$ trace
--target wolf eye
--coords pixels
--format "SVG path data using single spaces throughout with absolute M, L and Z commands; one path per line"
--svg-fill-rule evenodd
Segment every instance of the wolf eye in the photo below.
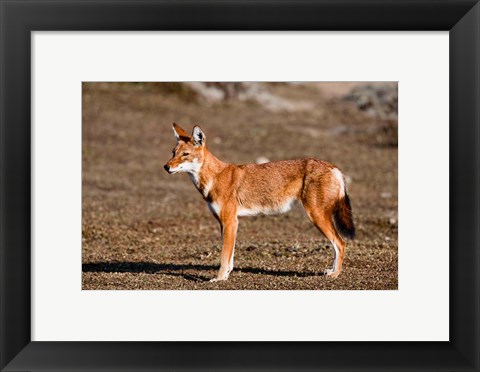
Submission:
M 181 155 L 183 156 L 187 156 L 190 154 L 187 152 L 185 152 Z

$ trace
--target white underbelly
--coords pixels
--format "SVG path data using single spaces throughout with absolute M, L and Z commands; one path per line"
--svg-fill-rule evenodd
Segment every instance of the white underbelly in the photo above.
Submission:
M 248 216 L 252 216 L 262 214 L 266 214 L 266 215 L 286 213 L 290 210 L 295 199 L 293 198 L 281 204 L 271 207 L 257 206 L 248 208 L 240 206 L 237 209 L 237 217 Z M 209 208 L 214 215 L 219 216 L 222 209 L 221 205 L 215 202 L 208 203 Z
M 288 212 L 290 210 L 293 203 L 294 199 L 289 199 L 284 203 L 276 205 L 272 207 L 270 205 L 269 207 L 257 206 L 248 208 L 242 207 L 237 208 L 237 216 L 241 217 L 242 216 L 252 216 L 262 214 L 270 215 L 271 214 L 279 214 Z

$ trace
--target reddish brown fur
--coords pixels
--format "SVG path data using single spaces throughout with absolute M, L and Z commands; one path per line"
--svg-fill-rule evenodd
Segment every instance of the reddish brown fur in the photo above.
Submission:
M 297 200 L 302 203 L 309 218 L 322 233 L 338 248 L 335 257 L 334 269 L 326 271 L 328 275 L 335 277 L 340 273 L 345 254 L 345 241 L 338 232 L 354 232 L 354 226 L 349 203 L 344 184 L 333 173 L 337 168 L 330 163 L 311 158 L 270 162 L 263 164 L 236 165 L 223 162 L 217 158 L 207 149 L 203 132 L 197 127 L 203 136 L 203 142 L 200 143 L 174 123 L 174 129 L 178 137 L 178 142 L 172 158 L 166 165 L 167 170 L 174 170 L 182 164 L 192 162 L 200 164 L 196 177 L 192 176 L 195 185 L 205 199 L 210 205 L 213 213 L 221 225 L 223 240 L 220 270 L 216 280 L 226 280 L 233 267 L 234 246 L 238 224 L 237 214 L 245 210 L 279 210 L 290 200 Z M 215 211 L 215 206 L 220 206 L 219 210 Z M 181 155 L 187 151 L 186 157 Z

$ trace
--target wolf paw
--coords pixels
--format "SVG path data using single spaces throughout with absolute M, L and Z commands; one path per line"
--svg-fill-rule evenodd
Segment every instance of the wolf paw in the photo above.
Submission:
M 337 278 L 340 273 L 340 271 L 335 271 L 332 269 L 327 269 L 325 270 L 324 271 L 324 275 L 327 276 L 331 277 L 332 278 Z
M 229 275 L 233 268 L 234 267 L 230 267 L 226 270 L 220 269 L 216 278 L 211 279 L 210 282 L 225 281 L 228 279 Z
M 217 277 L 210 280 L 211 283 L 221 281 L 225 281 L 229 278 L 227 277 Z

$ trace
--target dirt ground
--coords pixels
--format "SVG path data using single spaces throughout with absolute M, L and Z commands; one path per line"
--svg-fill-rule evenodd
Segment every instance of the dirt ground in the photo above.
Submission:
M 87 290 L 214 289 L 337 290 L 356 289 L 395 290 L 398 285 L 398 218 L 396 122 L 389 122 L 362 111 L 353 103 L 340 98 L 356 84 L 268 84 L 268 91 L 292 104 L 288 110 L 268 110 L 257 102 L 232 99 L 219 103 L 209 103 L 193 98 L 190 93 L 160 84 L 110 83 L 83 83 L 83 137 L 82 288 Z M 163 168 L 175 144 L 171 126 L 174 121 L 190 131 L 194 124 L 200 125 L 206 134 L 208 148 L 222 160 L 235 163 L 252 163 L 261 156 L 273 160 L 313 157 L 334 163 L 346 174 L 357 231 L 357 239 L 348 242 L 343 271 L 336 280 L 323 276 L 322 272 L 333 264 L 333 250 L 329 243 L 311 223 L 299 204 L 285 215 L 240 217 L 235 253 L 235 267 L 228 281 L 211 283 L 219 267 L 220 247 L 220 229 L 203 199 L 186 174 L 168 175 Z

